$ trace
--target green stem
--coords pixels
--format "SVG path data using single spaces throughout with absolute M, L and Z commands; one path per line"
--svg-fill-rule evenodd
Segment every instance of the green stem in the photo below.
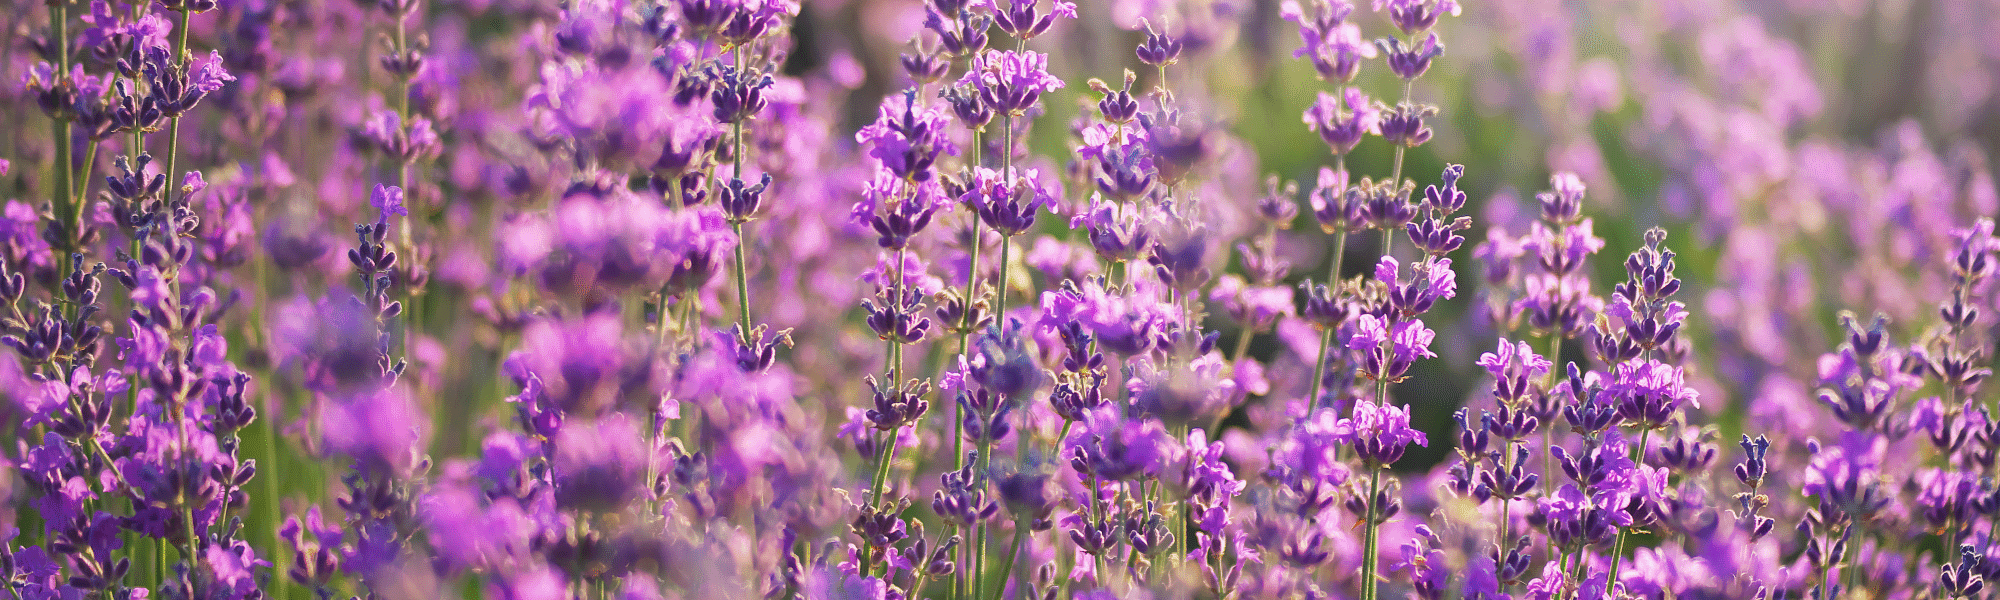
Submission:
M 1003 236 L 1000 250 L 999 265 L 999 288 L 996 294 L 996 310 L 994 318 L 1003 334 L 1007 331 L 1006 317 L 1009 263 L 1011 236 Z
M 1407 201 L 1402 194 L 1402 174 L 1407 146 L 1397 143 L 1394 153 L 1392 172 L 1389 184 L 1398 196 L 1399 201 Z M 1394 229 L 1383 229 L 1382 256 L 1392 256 Z M 1407 104 L 1411 96 L 1413 85 L 1413 80 L 1406 80 L 1403 89 L 1403 96 L 1399 105 Z
M 1334 332 L 1330 328 L 1322 331 L 1321 339 L 1311 384 L 1312 393 L 1308 398 L 1310 403 L 1317 404 L 1321 396 L 1327 356 Z M 1343 263 L 1348 232 L 1344 226 L 1337 232 L 1335 244 L 1336 250 L 1334 259 L 1329 271 L 1328 279 L 1329 293 L 1336 296 L 1341 292 L 1339 287 L 1341 268 Z
M 1365 500 L 1366 507 L 1364 548 L 1362 557 L 1363 561 L 1361 580 L 1362 590 L 1362 600 L 1376 600 L 1379 594 L 1376 583 L 1378 532 L 1376 500 L 1380 490 L 1380 476 L 1382 467 L 1376 466 L 1371 472 L 1368 496 Z
M 88 144 L 85 158 L 74 175 L 72 184 L 74 188 L 71 193 L 73 200 L 72 207 L 82 207 L 87 204 L 87 193 L 95 161 L 100 144 L 99 140 L 93 139 Z
M 984 598 L 984 579 L 985 573 L 984 566 L 990 534 L 987 522 L 983 519 L 979 525 L 977 533 L 978 545 L 974 555 L 975 566 L 976 570 L 973 575 L 973 599 Z M 982 439 L 978 458 L 976 478 L 982 488 L 986 485 L 985 474 L 990 464 L 991 439 Z
M 754 344 L 755 340 L 751 339 L 751 332 L 749 308 L 749 298 L 747 290 L 747 261 L 745 248 L 747 241 L 744 237 L 742 222 L 732 223 L 732 228 L 737 238 L 737 243 L 734 249 L 736 284 L 739 303 L 739 324 L 741 328 L 740 334 L 745 344 Z
M 997 291 L 995 322 L 1000 326 L 1003 334 L 1006 330 L 1006 309 L 1008 293 L 1009 255 L 1011 236 L 1003 235 L 1002 240 L 999 267 L 999 287 Z M 1009 194 L 1013 194 L 1014 178 L 1013 160 L 1014 116 L 1010 113 L 1004 117 L 1004 136 L 1002 142 L 1002 147 L 1005 179 Z
M 77 251 L 80 237 L 74 226 L 80 211 L 69 198 L 72 187 L 72 152 L 68 118 L 59 116 L 51 119 L 52 140 L 55 145 L 55 188 L 51 194 L 55 216 L 67 230 L 65 239 L 60 241 L 62 251 Z M 67 1 L 59 0 L 49 4 L 49 15 L 51 31 L 51 41 L 57 49 L 57 60 L 54 85 L 60 85 L 70 76 L 70 62 Z
M 165 169 L 163 173 L 168 177 L 165 195 L 171 195 L 173 190 L 178 189 L 180 183 L 175 176 L 176 171 L 179 131 L 182 117 L 177 115 L 170 120 Z M 188 54 L 190 11 L 180 10 L 174 59 L 181 62 L 177 67 L 185 71 Z
M 734 256 L 736 264 L 736 280 L 739 304 L 739 323 L 745 344 L 755 343 L 751 338 L 750 299 L 747 290 L 747 262 L 745 248 L 748 240 L 744 238 L 742 223 L 732 223 L 737 240 Z M 743 155 L 747 148 L 744 143 L 745 127 L 741 118 L 732 124 L 734 150 L 732 158 L 733 177 L 741 181 L 743 174 Z M 739 78 L 743 76 L 744 62 L 741 46 L 731 49 Z
M 1016 515 L 1015 534 L 1009 553 L 1007 571 L 1012 573 L 1015 581 L 1016 594 L 1017 598 L 1026 598 L 1028 587 L 1026 562 L 1019 560 L 1028 531 L 1027 523 L 1024 516 Z M 994 600 L 999 600 L 1004 596 L 1005 586 L 1001 584 L 995 591 Z

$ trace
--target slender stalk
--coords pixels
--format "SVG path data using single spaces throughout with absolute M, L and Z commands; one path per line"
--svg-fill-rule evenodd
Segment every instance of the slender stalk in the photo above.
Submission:
M 880 503 L 890 464 L 893 460 L 899 439 L 900 427 L 888 432 L 887 444 L 884 448 L 878 449 L 877 458 L 877 464 L 872 478 L 871 493 L 871 504 Z
M 1371 471 L 1368 497 L 1365 500 L 1366 507 L 1364 548 L 1362 557 L 1363 561 L 1361 578 L 1362 592 L 1361 600 L 1377 600 L 1379 592 L 1376 583 L 1377 559 L 1377 550 L 1379 533 L 1376 518 L 1378 511 L 1376 500 L 1380 490 L 1380 476 L 1382 467 L 1376 466 Z
M 990 534 L 987 522 L 982 520 L 977 530 L 978 546 L 974 554 L 973 593 L 972 597 L 976 600 L 984 597 L 984 566 Z M 990 464 L 991 439 L 982 439 L 978 459 L 977 475 L 979 484 L 982 488 L 986 485 L 985 474 Z
M 1393 188 L 1401 201 L 1407 201 L 1402 195 L 1402 174 L 1407 146 L 1398 143 L 1394 152 L 1392 171 L 1389 183 Z M 1392 256 L 1394 230 L 1385 228 L 1383 231 L 1382 250 L 1382 256 Z M 1402 99 L 1398 105 L 1405 105 L 1409 102 L 1413 86 L 1413 80 L 1405 80 Z
M 739 303 L 739 324 L 743 341 L 747 344 L 755 343 L 751 338 L 751 331 L 749 309 L 749 298 L 747 290 L 747 261 L 745 247 L 748 241 L 744 238 L 743 223 L 732 223 L 732 228 L 737 238 L 737 243 L 734 249 L 735 275 L 735 280 Z
M 1561 362 L 1560 355 L 1563 338 L 1560 332 L 1552 332 L 1548 357 L 1552 364 L 1548 388 L 1553 389 L 1556 380 L 1563 376 L 1558 373 L 1566 373 L 1566 366 Z M 1553 459 L 1549 453 L 1543 452 L 1542 460 L 1544 476 L 1542 480 L 1545 492 L 1552 491 L 1554 487 L 1553 466 Z M 1548 448 L 1552 439 L 1552 427 L 1542 427 L 1543 448 Z M 1581 399 L 1582 390 L 1572 390 L 1572 394 Z
M 1314 367 L 1314 372 L 1311 384 L 1312 393 L 1309 397 L 1310 402 L 1317 404 L 1321 396 L 1327 356 L 1334 332 L 1330 329 L 1326 329 L 1322 331 L 1318 355 Z M 1347 229 L 1343 226 L 1336 235 L 1334 260 L 1329 269 L 1328 282 L 1329 294 L 1338 294 L 1340 275 L 1346 247 Z
M 182 117 L 178 115 L 170 119 L 168 142 L 164 174 L 168 177 L 165 195 L 171 195 L 173 190 L 179 188 L 179 182 L 176 177 L 176 173 L 179 133 Z M 189 58 L 187 50 L 189 42 L 189 25 L 191 13 L 186 10 L 180 10 L 174 54 L 174 59 L 180 63 L 176 68 L 185 69 Z
M 1009 255 L 1011 236 L 1002 235 L 1002 240 L 999 267 L 999 286 L 996 292 L 996 306 L 995 319 L 1004 334 L 1006 327 L 1006 310 L 1008 293 Z M 1008 187 L 1008 193 L 1013 193 L 1014 180 L 1013 157 L 1014 131 L 1014 119 L 1011 113 L 1004 117 L 1004 134 L 1002 146 L 1005 180 Z
M 81 212 L 70 199 L 73 158 L 68 118 L 58 116 L 51 119 L 51 133 L 55 148 L 55 189 L 51 194 L 56 216 L 66 230 L 66 239 L 60 241 L 64 251 L 74 251 L 79 238 L 75 225 Z M 51 33 L 51 43 L 57 48 L 57 60 L 55 76 L 58 85 L 70 75 L 70 62 L 67 1 L 58 1 L 48 4 Z
M 1025 515 L 1016 515 L 1015 533 L 1008 559 L 1008 571 L 1013 574 L 1017 598 L 1026 598 L 1028 587 L 1026 562 L 1019 560 L 1028 531 Z M 1001 585 L 996 589 L 995 600 L 999 600 L 1004 596 L 1005 586 Z
M 72 184 L 74 188 L 71 193 L 73 200 L 72 207 L 78 207 L 79 215 L 82 207 L 86 205 L 86 196 L 100 142 L 93 138 L 88 144 L 84 159 L 74 175 Z
M 1007 292 L 1008 266 L 1011 242 L 1011 237 L 1003 235 L 1000 250 L 1000 257 L 999 288 L 996 294 L 996 305 L 995 320 L 1003 334 L 1007 331 L 1006 317 L 1007 299 Z

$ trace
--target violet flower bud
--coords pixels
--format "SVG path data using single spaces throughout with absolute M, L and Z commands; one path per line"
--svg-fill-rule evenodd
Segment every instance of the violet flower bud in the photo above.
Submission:
M 1077 18 L 1075 3 L 1062 0 L 1053 0 L 1052 12 L 1045 14 L 1038 13 L 1037 6 L 1040 0 L 1009 0 L 1008 6 L 1000 7 L 997 3 L 991 4 L 994 15 L 994 23 L 1003 31 L 1020 40 L 1025 41 L 1043 34 L 1051 27 L 1056 16 L 1063 16 L 1072 19 Z
M 872 390 L 873 408 L 867 410 L 864 414 L 870 425 L 881 431 L 892 431 L 914 422 L 927 411 L 930 403 L 922 399 L 931 389 L 928 381 L 914 380 L 902 385 L 894 385 L 886 391 L 872 375 L 864 379 Z
M 988 44 L 988 30 L 995 20 L 994 16 L 982 13 L 972 13 L 963 7 L 955 11 L 944 11 L 926 6 L 926 18 L 924 26 L 938 35 L 944 50 L 953 56 L 962 57 L 974 56 L 985 50 Z
M 1581 179 L 1572 172 L 1558 172 L 1551 176 L 1551 191 L 1537 194 L 1537 199 L 1541 209 L 1542 219 L 1552 224 L 1565 225 L 1580 221 L 1582 202 L 1585 192 L 1585 186 Z
M 753 73 L 739 70 L 732 66 L 725 66 L 711 67 L 707 76 L 715 82 L 710 97 L 713 107 L 713 115 L 716 121 L 725 124 L 735 124 L 761 113 L 768 103 L 765 93 L 775 82 L 769 73 Z
M 1425 125 L 1424 120 L 1438 113 L 1437 107 L 1429 105 L 1400 104 L 1384 111 L 1377 126 L 1380 135 L 1392 145 L 1400 145 L 1413 148 L 1423 145 L 1430 140 L 1433 134 L 1432 130 Z
M 1946 564 L 1940 566 L 1938 591 L 1946 597 L 1953 598 L 1976 597 L 1984 589 L 1984 578 L 1975 571 L 1980 569 L 1986 558 L 1970 544 L 1962 544 L 1960 548 L 1960 559 L 1957 565 Z
M 1064 88 L 1064 82 L 1047 71 L 1048 55 L 1036 52 L 999 51 L 977 55 L 961 82 L 972 84 L 978 91 L 983 103 L 999 113 L 1021 115 L 1037 103 L 1041 94 Z
M 761 208 L 764 193 L 772 181 L 772 176 L 766 172 L 756 185 L 747 185 L 741 178 L 733 178 L 722 186 L 719 191 L 719 204 L 731 222 L 737 224 L 749 222 L 755 218 Z
M 1445 14 L 1456 16 L 1461 13 L 1462 7 L 1454 0 L 1387 0 L 1387 9 L 1391 21 L 1406 35 L 1413 36 L 1434 27 L 1439 18 Z M 1376 10 L 1382 10 L 1384 6 L 1383 0 L 1376 0 Z
M 1137 48 L 1136 53 L 1139 60 L 1143 63 L 1160 68 L 1176 63 L 1184 47 L 1180 38 L 1155 30 L 1149 20 L 1140 19 L 1146 31 L 1146 38 Z
M 1384 113 L 1357 87 L 1342 88 L 1338 96 L 1320 92 L 1315 103 L 1308 107 L 1304 114 L 1303 120 L 1308 127 L 1314 130 L 1336 155 L 1348 154 L 1368 134 L 1385 134 L 1383 117 Z M 1323 176 L 1322 185 L 1327 181 Z
M 1129 69 L 1125 71 L 1123 87 L 1114 91 L 1102 80 L 1090 79 L 1087 83 L 1089 87 L 1103 96 L 1097 104 L 1100 114 L 1106 122 L 1117 124 L 1127 123 L 1136 118 L 1141 108 L 1139 102 L 1131 93 L 1131 87 L 1135 83 L 1137 75 Z
M 1433 59 L 1443 53 L 1444 49 L 1436 34 L 1432 33 L 1421 41 L 1405 46 L 1401 40 L 1393 37 L 1376 40 L 1376 44 L 1384 55 L 1391 71 L 1406 81 L 1413 80 L 1424 74 L 1430 66 Z

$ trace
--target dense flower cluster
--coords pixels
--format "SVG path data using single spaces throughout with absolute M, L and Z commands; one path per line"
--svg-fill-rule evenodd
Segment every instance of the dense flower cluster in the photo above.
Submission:
M 2000 57 L 1984 41 L 2000 17 L 1974 0 L 1888 3 L 1305 1 L 779 0 L 359 1 L 58 0 L 18 3 L 0 37 L 0 100 L 17 126 L 0 146 L 0 526 L 0 585 L 13 599 L 124 600 L 851 598 L 871 599 L 1347 598 L 1352 599 L 1974 598 L 2000 573 L 2000 399 L 1990 384 L 2000 299 L 1999 194 L 1988 166 Z

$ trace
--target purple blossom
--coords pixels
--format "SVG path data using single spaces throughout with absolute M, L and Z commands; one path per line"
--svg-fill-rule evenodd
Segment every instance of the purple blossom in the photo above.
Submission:
M 1048 55 L 1035 52 L 1000 51 L 982 54 L 977 56 L 962 81 L 976 87 L 984 104 L 997 112 L 1020 115 L 1036 104 L 1041 94 L 1063 88 L 1065 84 L 1061 79 L 1050 74 L 1047 69 Z
M 1553 362 L 1535 353 L 1527 342 L 1511 342 L 1501 339 L 1495 352 L 1482 354 L 1476 363 L 1487 370 L 1495 379 L 1495 396 L 1508 401 L 1519 401 L 1534 393 L 1534 385 L 1553 369 Z
M 1342 420 L 1334 426 L 1333 439 L 1351 446 L 1364 461 L 1374 465 L 1388 465 L 1400 460 L 1407 446 L 1412 443 L 1422 446 L 1428 446 L 1427 437 L 1422 431 L 1412 428 L 1410 422 L 1410 408 L 1406 406 L 1394 406 L 1364 400 L 1354 404 L 1352 417 Z
M 1359 88 L 1349 87 L 1342 89 L 1339 96 L 1320 92 L 1317 101 L 1308 107 L 1304 115 L 1304 122 L 1320 136 L 1336 155 L 1346 154 L 1352 151 L 1366 135 L 1379 134 L 1378 127 L 1380 112 Z
M 1428 348 L 1435 337 L 1435 333 L 1418 320 L 1393 321 L 1372 315 L 1363 315 L 1351 322 L 1353 330 L 1345 335 L 1345 344 L 1348 349 L 1361 354 L 1363 373 L 1379 379 L 1400 380 L 1418 358 L 1434 358 L 1438 356 Z

